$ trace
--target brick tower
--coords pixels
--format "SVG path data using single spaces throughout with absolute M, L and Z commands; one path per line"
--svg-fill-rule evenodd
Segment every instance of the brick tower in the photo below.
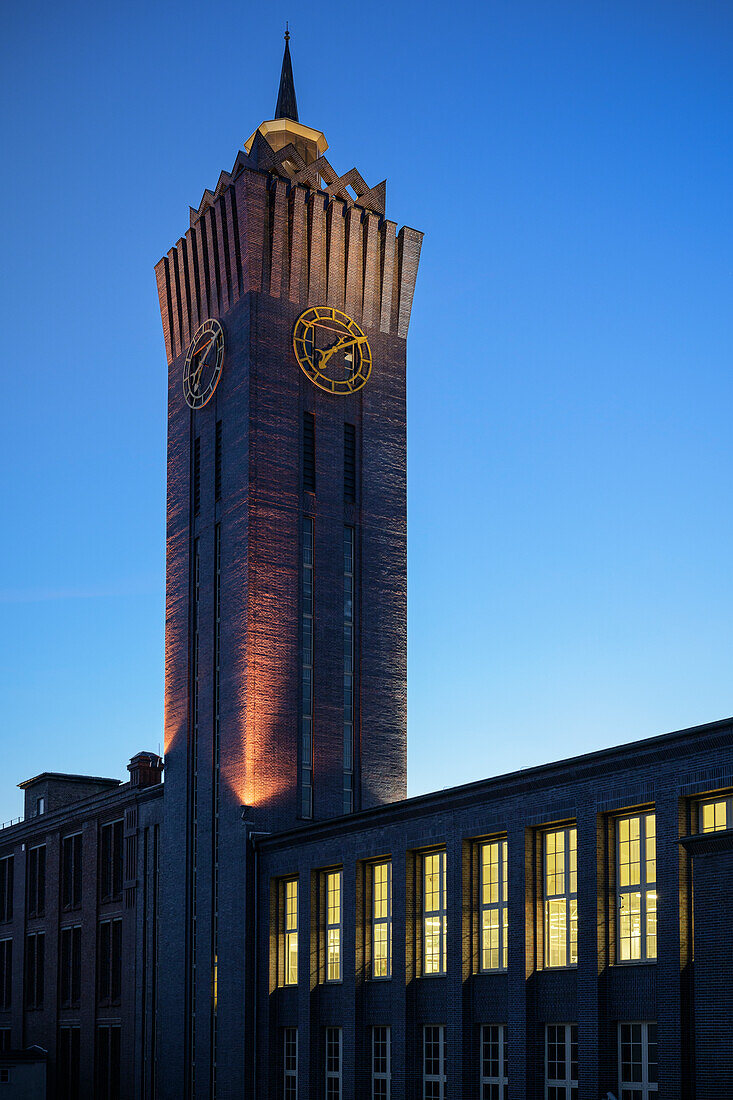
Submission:
M 165 696 L 165 818 L 162 881 L 159 1054 L 161 1097 L 248 1096 L 252 895 L 245 841 L 247 830 L 272 832 L 403 798 L 406 788 L 406 341 L 422 235 L 385 217 L 386 183 L 369 188 L 355 168 L 340 177 L 327 161 L 325 135 L 299 122 L 287 36 L 275 119 L 262 123 L 190 217 L 190 228 L 155 268 L 169 370 Z

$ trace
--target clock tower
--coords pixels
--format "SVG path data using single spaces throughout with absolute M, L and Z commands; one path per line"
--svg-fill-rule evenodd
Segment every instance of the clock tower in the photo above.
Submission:
M 406 791 L 406 342 L 422 235 L 386 218 L 386 182 L 369 187 L 355 167 L 340 176 L 327 158 L 325 134 L 299 121 L 287 36 L 275 118 L 262 123 L 190 215 L 190 227 L 155 267 L 169 372 L 165 688 L 165 806 L 159 982 L 159 1092 L 165 1098 L 250 1096 L 254 896 L 248 834 L 289 829 L 401 799 Z

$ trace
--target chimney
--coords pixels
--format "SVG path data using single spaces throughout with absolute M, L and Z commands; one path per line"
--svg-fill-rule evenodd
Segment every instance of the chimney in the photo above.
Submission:
M 162 758 L 155 753 L 147 752 L 140 752 L 133 757 L 128 765 L 128 770 L 130 774 L 130 783 L 132 787 L 144 788 L 159 784 L 162 778 L 163 764 Z

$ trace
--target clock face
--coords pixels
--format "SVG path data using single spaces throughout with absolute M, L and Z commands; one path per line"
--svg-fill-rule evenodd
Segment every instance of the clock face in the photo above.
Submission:
M 193 409 L 200 409 L 210 400 L 216 388 L 222 371 L 224 348 L 224 339 L 222 327 L 217 320 L 209 319 L 200 326 L 190 344 L 184 365 L 183 380 L 184 395 L 188 405 Z
M 345 313 L 330 307 L 319 306 L 307 309 L 296 321 L 293 337 L 293 345 L 296 358 L 302 370 L 316 386 L 332 394 L 348 395 L 362 388 L 370 376 L 372 365 L 372 354 L 367 338 L 359 326 Z

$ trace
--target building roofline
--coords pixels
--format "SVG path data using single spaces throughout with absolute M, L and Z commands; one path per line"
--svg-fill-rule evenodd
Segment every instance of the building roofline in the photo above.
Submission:
M 632 752 L 648 759 L 658 755 L 666 760 L 675 744 L 728 731 L 733 742 L 733 717 L 589 752 L 580 755 L 522 769 L 448 788 L 441 789 L 338 817 L 304 824 L 293 829 L 261 837 L 257 841 L 258 847 L 268 849 L 303 841 L 304 837 L 316 839 L 332 832 L 357 831 L 379 821 L 390 823 L 411 815 L 432 812 L 437 809 L 457 809 L 482 794 L 488 795 L 500 788 L 533 788 L 555 781 L 558 773 L 572 768 L 580 771 L 587 777 L 602 769 L 615 759 Z
M 44 772 L 34 777 L 16 784 L 21 789 L 25 789 L 34 784 L 43 780 L 60 780 L 67 782 L 89 783 L 91 782 L 110 787 L 115 787 L 121 785 L 123 780 L 103 777 L 83 775 L 68 773 L 48 772 Z

